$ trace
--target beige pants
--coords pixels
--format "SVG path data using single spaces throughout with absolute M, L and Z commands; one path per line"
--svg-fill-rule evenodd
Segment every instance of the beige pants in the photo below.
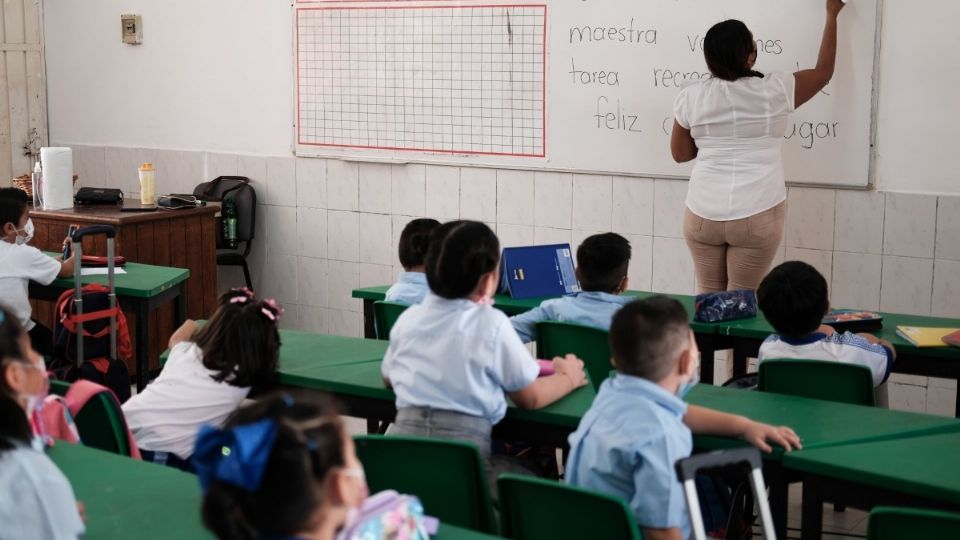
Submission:
M 693 259 L 698 283 L 698 293 L 740 289 L 755 289 L 769 270 L 783 237 L 785 218 L 785 202 L 750 217 L 729 221 L 714 221 L 700 217 L 686 209 L 684 220 L 684 235 Z

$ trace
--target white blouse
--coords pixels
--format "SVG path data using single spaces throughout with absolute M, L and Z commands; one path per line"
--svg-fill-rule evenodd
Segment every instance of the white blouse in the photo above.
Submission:
M 733 82 L 715 78 L 698 81 L 682 89 L 674 104 L 675 119 L 683 127 L 690 130 L 699 150 L 689 185 L 686 205 L 697 216 L 716 221 L 727 221 L 748 217 L 773 207 L 787 199 L 781 150 L 789 116 L 794 110 L 795 80 L 791 72 L 767 74 L 764 78 L 745 77 Z

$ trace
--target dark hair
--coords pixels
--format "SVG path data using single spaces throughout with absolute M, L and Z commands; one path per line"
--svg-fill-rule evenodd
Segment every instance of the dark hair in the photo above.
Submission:
M 611 324 L 609 341 L 614 365 L 618 372 L 643 378 L 655 382 L 662 380 L 674 367 L 675 356 L 690 339 L 690 330 L 687 312 L 679 302 L 669 297 L 659 295 L 628 303 L 615 314 Z
M 766 318 L 778 333 L 789 338 L 800 338 L 815 331 L 820 325 L 825 314 L 829 307 L 828 288 L 825 278 L 811 265 L 800 261 L 788 261 L 774 268 L 762 281 L 757 291 L 758 305 Z
M 271 418 L 278 422 L 279 429 L 258 489 L 254 493 L 223 481 L 215 481 L 208 486 L 202 505 L 203 522 L 218 538 L 233 540 L 292 536 L 310 527 L 316 510 L 322 503 L 323 492 L 317 488 L 332 469 L 345 466 L 344 446 L 346 436 L 337 405 L 325 395 L 305 390 L 270 394 L 237 410 L 223 426 L 227 429 Z
M 621 235 L 610 232 L 591 236 L 585 239 L 576 252 L 581 285 L 585 291 L 615 292 L 623 279 L 627 274 L 632 252 L 630 242 Z
M 217 309 L 207 323 L 195 333 L 194 341 L 203 353 L 203 365 L 216 373 L 213 377 L 217 382 L 225 382 L 238 387 L 253 387 L 257 392 L 274 384 L 279 360 L 280 339 L 276 320 L 280 315 L 280 309 L 272 301 L 257 301 L 249 290 L 235 289 L 221 295 Z
M 434 230 L 432 234 L 425 264 L 428 283 L 434 293 L 449 300 L 466 297 L 476 288 L 482 276 L 496 269 L 500 258 L 500 249 L 499 242 L 494 232 L 485 223 L 470 221 L 453 221 L 444 224 Z
M 4 374 L 7 367 L 8 362 L 28 362 L 20 343 L 25 331 L 12 312 L 0 306 L 0 453 L 13 448 L 18 443 L 28 445 L 32 436 L 32 431 L 23 408 L 17 402 L 13 389 L 8 387 Z
M 408 269 L 423 265 L 429 248 L 431 234 L 440 224 L 436 219 L 422 218 L 410 221 L 404 228 L 400 236 L 399 247 L 399 259 L 403 268 Z
M 8 222 L 19 228 L 19 223 L 21 218 L 27 211 L 27 206 L 28 198 L 25 192 L 17 188 L 10 187 L 8 188 L 0 188 L 0 230 Z
M 716 24 L 707 31 L 703 43 L 704 56 L 708 67 L 714 77 L 729 81 L 734 81 L 743 77 L 755 77 L 764 78 L 763 74 L 747 67 L 748 58 L 754 51 L 755 44 L 751 32 L 742 21 L 731 19 Z

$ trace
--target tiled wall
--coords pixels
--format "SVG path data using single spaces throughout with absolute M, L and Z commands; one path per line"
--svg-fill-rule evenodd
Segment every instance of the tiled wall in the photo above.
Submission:
M 190 192 L 195 184 L 218 175 L 239 174 L 252 178 L 259 197 L 257 236 L 252 262 L 255 286 L 263 294 L 276 297 L 286 305 L 286 327 L 346 335 L 362 335 L 361 303 L 349 297 L 353 287 L 390 283 L 399 270 L 395 252 L 400 229 L 413 217 L 481 219 L 494 227 L 504 246 L 569 241 L 575 248 L 583 238 L 596 232 L 612 230 L 629 237 L 635 250 L 630 270 L 631 288 L 689 294 L 695 290 L 692 262 L 682 237 L 681 220 L 687 183 L 682 181 L 439 166 L 356 163 L 330 160 L 72 145 L 81 185 L 120 187 L 130 194 L 138 191 L 136 168 L 143 160 L 157 163 L 159 193 Z M 801 188 L 790 188 L 787 206 L 787 231 L 777 259 L 802 259 L 814 265 L 828 278 L 834 305 L 960 318 L 960 197 Z M 898 376 L 890 394 L 893 407 L 951 414 L 957 386 L 952 382 Z M 221 270 L 221 288 L 242 283 L 240 272 Z

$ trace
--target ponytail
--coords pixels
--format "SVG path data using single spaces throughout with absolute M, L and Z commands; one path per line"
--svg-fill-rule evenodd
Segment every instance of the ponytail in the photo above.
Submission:
M 448 299 L 456 299 L 466 297 L 475 290 L 482 276 L 496 269 L 500 259 L 500 244 L 495 234 L 485 223 L 470 221 L 454 221 L 442 225 L 433 232 L 426 260 L 426 273 L 429 286 L 435 294 Z
M 742 21 L 731 19 L 716 24 L 708 30 L 703 42 L 704 55 L 708 67 L 714 77 L 728 81 L 735 81 L 744 77 L 753 77 L 764 78 L 763 74 L 747 66 L 748 58 L 754 51 L 755 44 L 751 32 Z

